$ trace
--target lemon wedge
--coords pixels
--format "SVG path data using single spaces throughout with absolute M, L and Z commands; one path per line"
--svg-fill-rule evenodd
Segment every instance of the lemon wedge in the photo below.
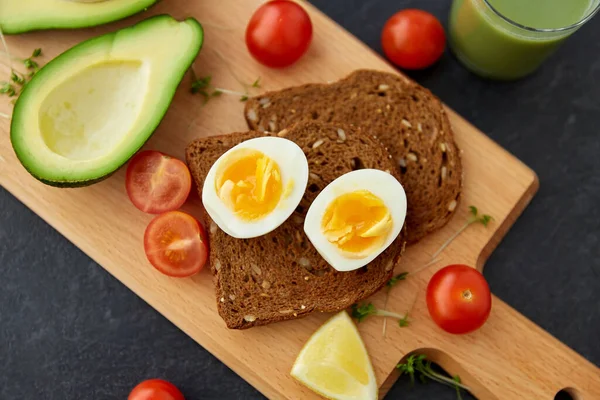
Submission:
M 346 312 L 342 311 L 330 319 L 312 335 L 301 351 L 292 368 L 291 375 L 300 382 L 326 398 L 337 400 L 376 400 L 378 396 L 378 390 L 373 369 L 363 342 L 356 327 Z

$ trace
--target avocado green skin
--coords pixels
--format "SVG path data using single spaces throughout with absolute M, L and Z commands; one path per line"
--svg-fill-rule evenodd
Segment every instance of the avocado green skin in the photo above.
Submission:
M 93 42 L 111 39 L 118 34 L 126 34 L 128 30 L 145 29 L 162 19 L 174 20 L 170 15 L 158 15 L 142 21 L 135 25 L 82 42 L 61 54 L 42 67 L 25 87 L 21 93 L 15 105 L 11 122 L 10 137 L 12 146 L 19 161 L 30 174 L 41 182 L 51 186 L 67 188 L 85 187 L 103 180 L 107 178 L 128 162 L 130 158 L 138 152 L 152 135 L 165 115 L 175 95 L 178 86 L 187 71 L 202 48 L 204 34 L 202 26 L 193 18 L 185 19 L 197 28 L 199 37 L 199 44 L 198 48 L 188 62 L 180 75 L 176 77 L 176 84 L 172 85 L 172 90 L 166 94 L 167 100 L 163 109 L 156 116 L 152 127 L 147 133 L 146 137 L 139 141 L 137 146 L 132 148 L 125 157 L 106 169 L 103 173 L 97 176 L 82 180 L 75 180 L 66 175 L 56 179 L 49 179 L 30 166 L 29 162 L 22 153 L 21 147 L 26 145 L 21 139 L 22 134 L 19 128 L 20 119 L 28 116 L 22 116 L 20 110 L 30 95 L 35 97 L 36 81 L 48 71 L 59 67 L 70 59 L 72 54 L 78 54 L 80 50 L 95 46 Z
M 140 0 L 134 5 L 130 5 L 129 7 L 121 8 L 116 7 L 113 12 L 100 16 L 76 15 L 78 16 L 69 15 L 68 18 L 58 18 L 53 21 L 51 17 L 38 20 L 30 20 L 27 24 L 11 22 L 9 17 L 0 15 L 0 28 L 2 32 L 7 35 L 11 35 L 34 31 L 57 29 L 73 29 L 93 27 L 106 24 L 126 18 L 143 11 L 145 11 L 161 0 Z M 3 1 L 15 1 L 13 0 L 0 0 L 0 4 Z
M 49 186 L 60 188 L 80 188 L 92 185 L 93 184 L 98 183 L 108 178 L 114 174 L 123 165 L 119 166 L 116 170 L 106 175 L 96 179 L 84 181 L 60 181 L 62 182 L 48 180 L 32 175 L 34 177 L 41 182 Z

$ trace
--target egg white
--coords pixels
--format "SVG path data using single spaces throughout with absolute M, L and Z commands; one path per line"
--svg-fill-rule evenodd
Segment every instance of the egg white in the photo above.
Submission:
M 209 215 L 219 228 L 232 237 L 243 239 L 257 237 L 271 232 L 288 219 L 300 202 L 306 189 L 309 171 L 306 156 L 300 147 L 288 139 L 276 137 L 261 137 L 247 140 L 235 146 L 222 155 L 211 167 L 204 182 L 202 190 L 202 202 Z M 274 210 L 262 218 L 254 221 L 243 220 L 220 199 L 216 190 L 215 183 L 216 175 L 220 165 L 231 153 L 242 148 L 249 148 L 261 152 L 274 161 L 279 167 L 281 175 L 282 189 L 282 198 Z M 291 179 L 294 186 L 285 198 L 287 186 Z
M 322 190 L 310 206 L 305 219 L 304 230 L 307 236 L 320 255 L 335 269 L 339 271 L 351 271 L 362 267 L 371 262 L 390 246 L 400 233 L 406 217 L 407 203 L 405 192 L 400 182 L 389 173 L 374 169 L 361 169 L 344 174 L 332 182 Z M 328 241 L 322 231 L 322 221 L 327 208 L 340 195 L 358 190 L 367 190 L 381 199 L 390 212 L 392 219 L 392 229 L 382 246 L 363 258 L 350 258 L 344 255 L 336 245 Z

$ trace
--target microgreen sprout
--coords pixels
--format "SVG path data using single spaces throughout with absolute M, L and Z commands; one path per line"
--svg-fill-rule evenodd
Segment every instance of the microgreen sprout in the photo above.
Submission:
M 386 288 L 388 291 L 389 292 L 393 286 L 395 286 L 399 281 L 404 280 L 405 280 L 408 275 L 408 272 L 404 272 L 392 277 L 386 284 Z
M 0 82 L 0 94 L 5 94 L 11 97 L 15 96 L 17 92 L 15 88 L 11 83 L 7 82 Z
M 374 316 L 389 317 L 397 319 L 400 321 L 405 321 L 402 323 L 406 324 L 408 315 L 402 315 L 397 313 L 384 310 L 380 310 L 375 307 L 372 303 L 365 303 L 361 304 L 352 304 L 352 317 L 356 319 L 359 323 L 363 321 L 370 316 Z M 400 326 L 406 326 L 405 324 Z
M 24 86 L 26 82 L 26 77 L 22 75 L 15 71 L 12 71 L 11 74 L 11 78 L 10 76 L 11 81 L 15 83 L 20 86 Z
M 416 373 L 419 373 L 419 379 L 424 383 L 429 379 L 442 384 L 455 388 L 458 400 L 462 399 L 460 389 L 470 391 L 469 387 L 462 384 L 460 377 L 457 375 L 451 378 L 443 375 L 437 372 L 431 368 L 431 362 L 424 354 L 413 354 L 408 357 L 404 363 L 400 363 L 395 367 L 400 371 L 400 375 L 408 375 L 412 384 L 414 384 Z
M 10 82 L 0 82 L 0 93 L 8 96 L 9 97 L 14 97 L 19 95 L 21 91 L 33 76 L 39 69 L 39 64 L 32 58 L 38 57 L 42 54 L 42 50 L 38 48 L 32 52 L 32 57 L 22 60 L 26 68 L 31 71 L 26 74 L 19 72 L 12 67 L 12 63 L 10 63 Z M 1 32 L 0 30 L 0 38 L 10 62 L 13 59 L 9 52 Z M 14 98 L 12 102 L 14 103 Z
M 474 205 L 469 206 L 470 216 L 461 228 L 460 228 L 444 242 L 436 252 L 432 255 L 432 259 L 436 259 L 439 254 L 447 247 L 466 229 L 473 224 L 479 223 L 487 227 L 489 223 L 493 218 L 489 215 L 485 214 L 483 215 L 479 215 L 478 210 Z
M 408 321 L 409 313 L 407 312 L 403 318 L 399 320 L 399 326 L 401 327 L 405 327 L 409 326 L 410 322 Z
M 42 49 L 40 48 L 36 48 L 32 53 L 30 57 L 23 60 L 23 63 L 27 69 L 32 70 L 34 70 L 29 74 L 32 75 L 39 69 L 39 63 L 32 59 L 39 57 L 42 53 Z
M 192 70 L 192 75 L 193 79 L 190 90 L 194 94 L 199 94 L 204 97 L 204 103 L 208 102 L 212 97 L 216 97 L 223 94 L 239 96 L 241 102 L 247 101 L 249 97 L 247 93 L 240 92 L 222 88 L 212 86 L 211 82 L 212 78 L 210 75 L 204 77 L 198 78 Z M 253 85 L 258 84 L 259 78 L 251 85 L 254 87 L 259 87 Z

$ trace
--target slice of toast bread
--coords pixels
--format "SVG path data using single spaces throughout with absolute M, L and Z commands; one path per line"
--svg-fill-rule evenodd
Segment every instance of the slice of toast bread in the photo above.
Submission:
M 287 129 L 277 134 L 295 142 L 303 149 L 309 162 L 310 174 L 304 197 L 293 215 L 281 226 L 267 235 L 250 239 L 236 239 L 226 234 L 205 214 L 205 223 L 208 229 L 210 242 L 210 266 L 214 277 L 218 310 L 228 328 L 242 329 L 305 316 L 315 311 L 332 312 L 344 309 L 377 291 L 387 282 L 404 249 L 405 240 L 403 233 L 383 253 L 367 266 L 351 272 L 338 272 L 328 265 L 308 240 L 303 231 L 303 221 L 309 206 L 323 188 L 337 177 L 358 168 L 372 168 L 391 171 L 398 178 L 389 155 L 378 142 L 351 127 L 307 122 Z M 186 159 L 199 191 L 212 164 L 227 150 L 246 140 L 266 134 L 252 131 L 197 139 L 186 148 Z
M 451 127 L 441 102 L 428 90 L 414 82 L 395 74 L 370 70 L 358 70 L 338 82 L 327 84 L 309 84 L 268 93 L 249 99 L 245 108 L 245 117 L 251 130 L 274 132 L 299 122 L 316 121 L 335 123 L 345 123 L 360 127 L 367 133 L 376 136 L 392 155 L 396 168 L 400 172 L 408 203 L 407 221 L 408 242 L 413 243 L 445 225 L 451 217 L 459 201 L 462 183 L 462 166 L 459 152 L 454 141 Z

